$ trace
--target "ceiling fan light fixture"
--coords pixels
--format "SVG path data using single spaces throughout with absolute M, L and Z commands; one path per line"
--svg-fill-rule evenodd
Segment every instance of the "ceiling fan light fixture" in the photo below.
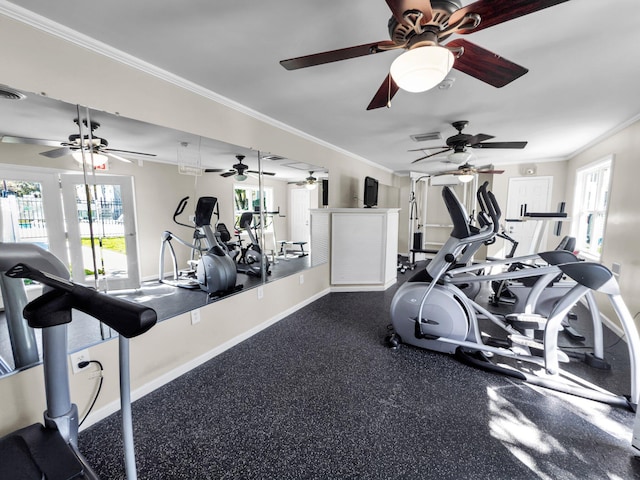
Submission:
M 449 161 L 453 163 L 460 164 L 467 163 L 473 159 L 473 153 L 466 151 L 455 151 L 451 153 L 447 157 Z
M 454 56 L 451 51 L 446 48 L 435 45 L 419 47 L 406 51 L 394 60 L 390 69 L 390 73 L 397 86 L 406 91 L 416 93 L 426 91 L 436 86 L 442 82 L 450 71 L 454 63 Z
M 246 180 L 247 178 L 247 176 L 243 174 L 236 174 L 235 176 L 234 174 L 234 179 L 241 182 Z
M 461 183 L 467 183 L 471 182 L 474 178 L 474 175 L 470 173 L 466 173 L 464 174 L 456 176 Z
M 108 158 L 106 155 L 94 152 L 92 153 L 88 151 L 84 151 L 84 159 L 82 150 L 74 150 L 71 154 L 74 159 L 80 164 L 82 165 L 83 159 L 87 165 L 92 165 L 95 167 L 102 167 L 108 162 Z
M 311 183 L 312 182 L 308 182 L 305 184 L 305 188 L 309 190 L 315 190 L 316 188 L 316 184 L 315 182 Z

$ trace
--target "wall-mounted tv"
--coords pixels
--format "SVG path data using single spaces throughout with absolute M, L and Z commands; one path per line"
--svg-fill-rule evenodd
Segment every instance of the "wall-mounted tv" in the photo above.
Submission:
M 322 206 L 326 208 L 329 204 L 329 193 L 328 188 L 329 190 L 329 184 L 328 179 L 322 179 Z
M 366 176 L 364 182 L 364 204 L 365 208 L 371 208 L 377 206 L 378 200 L 378 181 L 372 177 Z

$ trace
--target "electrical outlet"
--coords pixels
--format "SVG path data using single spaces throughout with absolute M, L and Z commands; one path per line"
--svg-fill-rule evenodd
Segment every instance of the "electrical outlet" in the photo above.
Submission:
M 75 374 L 81 371 L 87 367 L 81 368 L 77 365 L 82 362 L 89 362 L 90 360 L 89 349 L 84 349 L 77 352 L 69 354 L 69 358 L 71 363 L 73 373 Z
M 201 318 L 200 311 L 200 309 L 195 309 L 190 312 L 191 314 L 191 324 L 194 325 L 200 322 Z
M 304 276 L 305 275 L 301 274 L 299 276 L 299 283 L 300 285 L 304 284 Z
M 258 300 L 260 300 L 262 299 L 264 294 L 263 287 L 261 286 L 260 285 L 257 289 L 257 296 Z

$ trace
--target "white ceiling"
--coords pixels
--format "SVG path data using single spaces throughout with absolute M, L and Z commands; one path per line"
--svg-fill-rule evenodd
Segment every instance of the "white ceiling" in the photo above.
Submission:
M 387 74 L 398 50 L 289 72 L 279 65 L 279 60 L 388 39 L 387 23 L 391 13 L 384 0 L 248 1 L 195 0 L 188 2 L 114 0 L 88 3 L 71 0 L 16 0 L 12 3 L 174 74 L 287 125 L 396 172 L 442 170 L 450 167 L 438 162 L 410 164 L 423 154 L 406 150 L 441 146 L 446 138 L 456 133 L 449 123 L 458 120 L 470 120 L 465 133 L 495 135 L 494 141 L 529 141 L 525 150 L 476 150 L 476 165 L 547 161 L 567 158 L 596 140 L 638 118 L 640 111 L 640 57 L 636 50 L 640 44 L 640 2 L 636 0 L 574 0 L 465 36 L 468 40 L 529 69 L 526 75 L 499 90 L 453 69 L 449 76 L 454 79 L 452 88 L 416 94 L 399 91 L 390 107 L 366 112 L 366 107 Z M 113 147 L 145 151 L 153 148 L 153 139 L 138 138 L 136 145 L 118 143 L 109 137 Z M 409 135 L 440 131 L 443 140 L 415 143 Z M 15 132 L 11 135 L 38 136 L 37 132 Z

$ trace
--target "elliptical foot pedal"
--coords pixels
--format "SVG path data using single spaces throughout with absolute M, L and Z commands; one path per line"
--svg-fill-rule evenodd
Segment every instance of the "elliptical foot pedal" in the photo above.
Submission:
M 564 332 L 568 335 L 573 339 L 579 341 L 585 341 L 585 336 L 580 333 L 572 327 L 569 323 L 569 321 L 576 321 L 578 317 L 574 312 L 569 312 L 566 319 L 562 323 L 563 329 L 564 327 Z
M 581 334 L 571 326 L 566 324 L 563 324 L 564 332 L 568 335 L 573 339 L 579 341 L 583 341 L 585 340 L 585 336 Z
M 536 340 L 531 338 L 524 335 L 517 335 L 513 334 L 508 336 L 513 345 L 525 346 L 531 349 L 542 351 L 544 350 L 544 345 Z M 565 363 L 569 363 L 571 361 L 565 352 L 558 350 L 557 354 L 558 356 L 558 361 Z
M 518 314 L 510 314 L 505 316 L 506 321 L 512 325 L 515 328 L 525 329 L 542 330 L 546 327 L 547 317 L 537 314 L 530 314 L 520 313 Z
M 522 335 L 510 334 L 512 335 L 508 335 L 508 339 L 512 342 L 512 344 L 524 346 L 535 349 L 540 350 L 544 350 L 544 345 L 536 340 L 526 336 Z

